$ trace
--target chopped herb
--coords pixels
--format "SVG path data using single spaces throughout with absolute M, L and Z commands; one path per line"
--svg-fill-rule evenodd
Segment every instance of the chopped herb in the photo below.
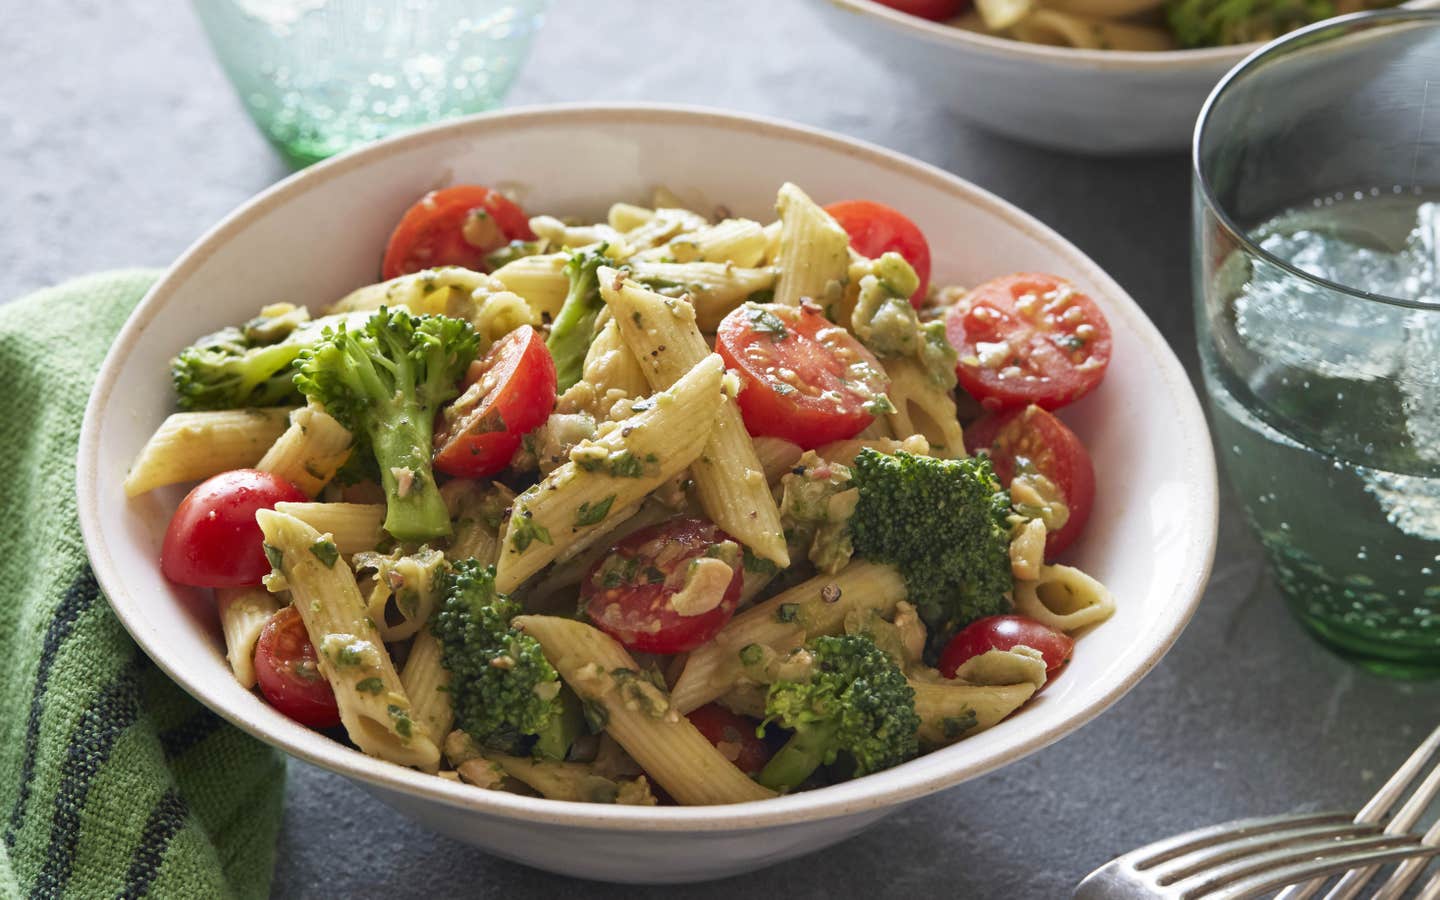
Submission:
M 335 563 L 339 556 L 339 552 L 332 540 L 322 539 L 311 545 L 310 552 L 328 568 L 333 568 Z
M 518 518 L 513 520 L 512 537 L 512 545 L 517 552 L 523 552 L 535 541 L 549 545 L 554 545 L 547 528 L 534 522 L 532 514 L 526 509 Z
M 604 731 L 608 724 L 609 718 L 608 711 L 602 703 L 585 698 L 582 702 L 582 708 L 587 726 L 592 734 L 598 734 Z
M 892 402 L 886 394 L 881 393 L 875 395 L 869 400 L 862 405 L 863 409 L 873 415 L 891 414 L 897 411 Z
M 355 687 L 357 691 L 368 693 L 374 695 L 380 694 L 384 688 L 382 680 L 378 677 L 372 676 L 364 679 L 356 683 Z
M 272 568 L 278 571 L 282 569 L 283 555 L 281 550 L 274 546 L 264 542 L 263 547 L 265 556 Z
M 774 293 L 773 289 L 762 289 L 751 293 L 747 298 L 747 302 L 756 303 L 769 303 L 774 301 Z
M 942 731 L 945 738 L 951 740 L 959 738 L 976 726 L 977 722 L 977 716 L 975 710 L 967 708 L 961 715 L 944 718 L 941 723 Z
M 739 651 L 739 657 L 742 664 L 746 666 L 753 666 L 758 664 L 763 660 L 764 654 L 764 648 L 759 644 L 753 643 L 745 646 Z
M 800 608 L 799 603 L 783 603 L 778 607 L 776 615 L 777 621 L 784 623 L 791 623 L 796 622 L 799 616 Z
M 405 738 L 411 738 L 413 731 L 413 724 L 406 710 L 399 706 L 392 704 L 387 706 L 387 710 L 392 720 L 396 733 Z
M 361 666 L 364 662 L 360 648 L 353 642 L 334 648 L 331 653 L 332 659 L 337 667 Z
M 1055 338 L 1054 342 L 1063 349 L 1073 352 L 1083 349 L 1086 343 L 1085 339 L 1075 334 L 1062 334 Z
M 643 463 L 627 450 L 614 455 L 609 460 L 609 473 L 615 477 L 638 478 L 643 475 Z
M 779 571 L 778 566 L 773 562 L 752 553 L 748 548 L 744 548 L 742 560 L 745 571 L 761 575 L 774 575 Z
M 786 382 L 778 380 L 768 380 L 767 384 L 776 394 L 784 396 L 795 393 L 799 390 Z
M 639 412 L 651 409 L 656 405 L 653 397 L 647 397 L 636 400 L 631 403 L 631 408 L 632 412 Z
M 661 583 L 666 580 L 666 576 L 664 572 L 653 566 L 648 566 L 644 573 L 647 583 L 654 584 Z
M 616 497 L 615 493 L 592 505 L 588 502 L 582 503 L 576 511 L 575 526 L 580 527 L 597 524 L 605 519 L 609 512 Z
M 755 331 L 771 335 L 772 343 L 780 343 L 788 337 L 788 331 L 785 324 L 779 317 L 769 310 L 762 307 L 750 308 L 749 317 L 752 327 Z

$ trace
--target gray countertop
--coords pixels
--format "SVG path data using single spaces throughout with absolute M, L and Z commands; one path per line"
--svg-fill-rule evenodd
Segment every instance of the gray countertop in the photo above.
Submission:
M 1286 809 L 1357 806 L 1433 723 L 1440 686 L 1393 683 L 1355 670 L 1311 642 L 1288 617 L 1232 498 L 1225 497 L 1213 581 L 1193 622 L 1163 663 L 1117 705 L 1071 738 L 993 774 L 914 804 L 862 835 L 816 855 L 728 881 L 684 888 L 684 896 L 728 898 L 738 891 L 796 896 L 1060 897 L 1088 870 L 1136 844 L 1202 823 Z M 1195 372 L 1188 275 L 1188 166 L 1184 157 L 1114 160 L 1080 159 L 1029 148 L 980 133 L 927 100 L 922 90 L 828 37 L 806 4 L 755 0 L 727 4 L 558 1 L 509 102 L 661 100 L 703 104 L 788 118 L 889 146 L 963 176 L 1036 214 L 1090 254 L 1136 298 Z M 164 266 L 215 220 L 287 172 L 250 124 L 221 75 L 187 7 L 144 0 L 51 0 L 10 8 L 0 29 L 0 54 L 10 71 L 0 90 L 0 299 L 105 267 Z M 275 882 L 276 895 L 421 897 L 659 896 L 663 890 L 585 884 L 505 862 L 420 829 L 338 776 L 292 761 Z

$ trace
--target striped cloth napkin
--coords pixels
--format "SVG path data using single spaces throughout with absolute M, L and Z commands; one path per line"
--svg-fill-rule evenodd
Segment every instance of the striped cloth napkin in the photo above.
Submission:
M 132 271 L 93 275 L 0 306 L 0 560 L 0 823 L 0 897 L 262 897 L 269 892 L 284 780 L 284 762 L 275 752 L 230 726 L 182 692 L 138 650 L 110 610 L 89 568 L 76 517 L 74 471 L 80 418 L 98 366 L 127 315 L 155 278 L 154 272 Z

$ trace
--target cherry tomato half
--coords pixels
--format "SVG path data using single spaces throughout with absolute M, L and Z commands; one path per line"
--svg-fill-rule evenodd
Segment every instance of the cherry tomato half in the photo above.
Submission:
M 216 475 L 197 486 L 184 498 L 172 517 L 162 544 L 161 569 L 166 577 L 177 583 L 203 587 L 235 587 L 259 583 L 272 569 L 264 554 L 262 533 L 254 517 L 258 509 L 272 509 L 278 501 L 304 502 L 311 499 L 295 485 L 272 474 L 252 469 L 240 469 Z
M 970 623 L 950 640 L 941 655 L 938 669 L 945 678 L 954 678 L 959 667 L 968 660 L 991 650 L 1009 650 L 1021 644 L 1041 652 L 1047 670 L 1047 684 L 1059 674 L 1072 655 L 1075 641 L 1067 635 L 1030 618 L 1017 615 L 1003 615 L 983 618 Z
M 947 312 L 947 336 L 959 355 L 957 370 L 960 385 L 989 411 L 1033 404 L 1052 410 L 1071 403 L 1095 388 L 1103 378 L 1111 356 L 1111 332 L 1105 317 L 1094 301 L 1064 280 L 1052 275 L 1021 273 L 996 278 L 971 290 Z
M 714 745 L 744 773 L 753 776 L 759 773 L 768 762 L 772 754 L 770 748 L 764 740 L 756 736 L 758 721 L 734 713 L 714 702 L 700 707 L 687 714 L 689 721 Z
M 905 13 L 933 21 L 943 21 L 957 16 L 967 5 L 966 0 L 877 0 L 881 4 Z
M 501 337 L 482 358 L 471 363 L 460 396 L 441 411 L 434 426 L 435 468 L 454 477 L 478 478 L 494 474 L 505 468 L 519 447 L 524 435 L 545 422 L 556 402 L 557 375 L 553 360 L 540 333 L 527 324 Z
M 807 303 L 798 308 L 783 305 L 746 303 L 726 316 L 718 328 L 716 349 L 728 367 L 739 370 L 743 385 L 737 401 L 749 434 L 782 437 L 808 449 L 833 441 L 853 437 L 873 422 L 874 414 L 866 407 L 889 389 L 889 380 L 873 355 L 847 331 L 826 319 L 815 304 Z
M 1045 556 L 1051 559 L 1073 544 L 1085 527 L 1094 505 L 1095 479 L 1091 457 L 1079 438 L 1056 417 L 1037 406 L 986 415 L 965 429 L 965 443 L 971 454 L 988 453 L 1001 482 L 1008 487 L 1018 471 L 1032 471 L 1050 480 L 1058 490 L 1070 514 L 1062 527 L 1047 534 Z
M 662 523 L 628 535 L 590 569 L 581 585 L 581 604 L 595 625 L 635 651 L 670 655 L 691 650 L 712 639 L 731 618 L 741 596 L 742 568 L 737 562 L 727 585 L 713 585 L 700 593 L 700 608 L 713 601 L 713 606 L 685 614 L 674 605 L 677 597 L 699 570 L 691 568 L 716 545 L 731 538 L 710 522 L 689 517 Z
M 256 643 L 254 662 L 257 681 L 262 693 L 272 706 L 293 720 L 312 728 L 326 728 L 339 724 L 340 718 L 333 690 L 319 669 L 316 650 L 310 640 L 301 616 L 293 606 L 288 606 L 276 612 L 263 628 Z
M 840 201 L 824 208 L 850 236 L 850 247 L 865 257 L 876 258 L 887 252 L 898 252 L 914 269 L 919 279 L 919 286 L 909 301 L 917 309 L 922 305 L 927 294 L 931 270 L 931 257 L 928 242 L 917 225 L 895 209 L 876 202 L 863 200 Z
M 500 193 L 478 185 L 457 185 L 428 193 L 406 211 L 389 239 L 382 266 L 382 278 L 386 280 L 432 267 L 452 265 L 478 270 L 483 269 L 486 255 L 512 240 L 535 240 L 523 209 Z

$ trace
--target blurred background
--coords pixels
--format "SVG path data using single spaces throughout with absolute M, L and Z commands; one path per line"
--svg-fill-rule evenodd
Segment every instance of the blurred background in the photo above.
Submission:
M 747 878 L 684 888 L 684 896 L 730 897 L 738 890 L 793 896 L 1064 896 L 1085 872 L 1137 844 L 1202 823 L 1296 807 L 1326 786 L 1325 807 L 1358 805 L 1419 738 L 1407 721 L 1440 702 L 1440 686 L 1389 682 L 1348 667 L 1306 637 L 1285 611 L 1233 501 L 1226 497 L 1213 582 L 1194 622 L 1156 672 L 1104 716 L 1055 747 L 992 775 L 915 804 L 875 829 L 833 849 Z M 1191 316 L 1189 260 L 1189 166 L 1184 155 L 1094 160 L 1027 147 L 977 130 L 949 113 L 927 91 L 831 36 L 809 4 L 755 0 L 697 3 L 555 0 L 505 106 L 580 101 L 658 101 L 712 106 L 785 118 L 881 144 L 958 174 L 1032 212 L 1090 254 L 1139 301 L 1198 379 Z M 0 48 L 12 74 L 0 91 L 0 296 L 7 299 L 84 272 L 131 266 L 164 266 L 231 209 L 291 171 L 248 119 L 188 6 L 135 0 L 51 0 L 8 8 Z M 562 891 L 630 898 L 675 890 L 583 885 L 500 861 L 422 831 L 341 779 L 292 760 L 275 887 L 278 896 L 550 896 Z M 1097 459 L 1102 487 L 1119 479 Z

